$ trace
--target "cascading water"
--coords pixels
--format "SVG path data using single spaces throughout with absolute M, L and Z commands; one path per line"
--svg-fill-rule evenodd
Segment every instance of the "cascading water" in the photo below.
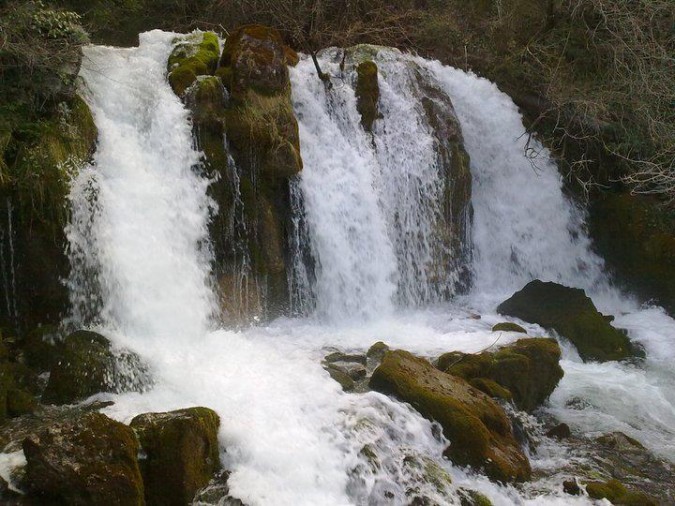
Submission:
M 378 339 L 428 357 L 452 350 L 476 352 L 495 342 L 490 327 L 501 319 L 485 301 L 514 291 L 535 275 L 590 288 L 602 284 L 602 262 L 590 253 L 577 211 L 562 195 L 559 176 L 551 162 L 543 162 L 538 177 L 522 150 L 522 123 L 513 103 L 491 84 L 472 75 L 394 51 L 376 50 L 373 55 L 381 69 L 381 113 L 371 136 L 363 131 L 357 112 L 351 73 L 329 90 L 314 76 L 311 61 L 304 58 L 292 72 L 293 98 L 299 122 L 305 169 L 291 195 L 296 211 L 296 251 L 311 251 L 312 262 L 298 263 L 292 275 L 298 304 L 314 299 L 320 318 L 285 318 L 240 332 L 221 330 L 209 332 L 214 299 L 209 288 L 208 181 L 199 175 L 199 154 L 194 150 L 187 112 L 164 81 L 165 65 L 175 34 L 143 33 L 139 49 L 87 47 L 82 72 L 100 135 L 94 163 L 80 174 L 72 189 L 73 220 L 68 230 L 75 273 L 70 283 L 77 317 L 90 310 L 91 287 L 96 288 L 99 329 L 120 345 L 131 347 L 149 362 L 156 382 L 151 391 L 110 396 L 115 402 L 105 413 L 125 422 L 138 413 L 204 405 L 219 412 L 223 465 L 230 471 L 229 492 L 250 505 L 286 505 L 409 504 L 416 493 L 436 504 L 459 503 L 459 488 L 480 490 L 496 504 L 590 504 L 584 497 L 563 496 L 557 478 L 520 489 L 495 485 L 482 476 L 452 466 L 441 454 L 447 444 L 434 426 L 409 407 L 376 393 L 344 394 L 318 363 L 330 347 L 362 352 Z M 636 423 L 621 407 L 599 402 L 609 389 L 592 377 L 611 372 L 635 407 L 657 402 L 660 426 L 646 416 L 637 436 L 651 448 L 664 444 L 673 425 L 672 375 L 662 365 L 671 358 L 673 321 L 656 309 L 621 316 L 620 321 L 646 346 L 650 358 L 645 369 L 606 363 L 602 371 L 565 353 L 566 378 L 553 396 L 551 411 L 585 430 L 595 430 L 590 421 L 602 408 L 609 412 L 601 429 Z M 471 295 L 436 308 L 393 313 L 395 305 L 412 306 L 439 301 L 455 279 L 435 280 L 429 259 L 436 251 L 439 170 L 431 130 L 419 105 L 419 82 L 412 78 L 421 71 L 436 90 L 452 97 L 471 157 L 474 182 L 474 287 Z M 547 456 L 532 455 L 535 471 L 565 464 L 566 451 L 555 446 Z M 339 75 L 339 60 L 330 51 L 322 57 L 322 68 Z M 573 413 L 567 402 L 576 395 L 597 404 Z M 429 482 L 429 468 L 452 477 L 452 482 Z M 471 316 L 465 306 L 485 308 L 480 321 Z M 662 455 L 675 461 L 675 451 L 666 447 Z M 525 325 L 532 335 L 542 331 L 535 325 Z M 518 338 L 505 334 L 501 345 Z

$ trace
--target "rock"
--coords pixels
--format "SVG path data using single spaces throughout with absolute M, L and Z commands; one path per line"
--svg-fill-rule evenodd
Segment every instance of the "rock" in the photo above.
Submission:
M 351 363 L 355 363 L 360 364 L 366 366 L 367 357 L 363 355 L 353 354 L 347 354 L 340 352 L 332 352 L 324 357 L 324 361 L 328 363 L 342 362 Z
M 26 365 L 39 372 L 45 372 L 50 370 L 54 364 L 56 356 L 57 344 L 63 337 L 59 329 L 56 325 L 47 325 L 39 327 L 28 333 L 23 342 L 21 347 L 24 357 Z
M 382 341 L 378 341 L 371 346 L 368 350 L 366 354 L 367 359 L 375 361 L 380 362 L 386 353 L 386 352 L 390 350 L 389 346 Z
M 464 378 L 477 388 L 491 396 L 507 400 L 511 397 L 519 410 L 532 411 L 542 404 L 551 394 L 564 374 L 559 364 L 561 353 L 558 343 L 554 339 L 536 338 L 521 339 L 494 352 L 485 352 L 478 354 L 465 354 L 453 351 L 438 358 L 437 367 L 445 372 Z M 508 391 L 508 395 L 494 385 Z
M 213 74 L 218 64 L 220 47 L 217 35 L 211 32 L 206 32 L 189 35 L 183 42 L 176 45 L 171 54 L 168 61 L 168 80 L 176 95 L 182 96 L 189 87 L 196 81 L 198 76 Z
M 382 117 L 378 109 L 379 96 L 378 69 L 377 65 L 371 60 L 367 60 L 358 64 L 356 68 L 357 79 L 356 80 L 355 91 L 357 103 L 357 109 L 361 117 L 361 123 L 365 131 L 372 132 L 373 122 Z
M 566 494 L 578 496 L 582 493 L 581 489 L 575 479 L 569 480 L 563 481 L 563 490 Z
M 81 330 L 69 335 L 60 346 L 58 360 L 51 371 L 48 383 L 42 397 L 43 402 L 49 404 L 66 404 L 78 401 L 100 392 L 144 391 L 152 382 L 149 372 L 138 355 L 128 351 L 116 353 L 112 348 L 110 342 L 103 336 L 94 332 Z
M 355 381 L 343 370 L 332 365 L 328 365 L 323 368 L 329 373 L 331 378 L 340 384 L 344 392 L 349 392 L 355 390 Z
M 492 332 L 513 332 L 527 334 L 527 331 L 521 326 L 515 323 L 511 322 L 502 322 L 495 324 L 492 328 Z
M 445 435 L 451 443 L 445 454 L 457 464 L 483 468 L 488 476 L 501 482 L 527 480 L 531 472 L 529 462 L 514 437 L 509 420 L 502 408 L 486 395 L 471 386 L 462 379 L 439 371 L 428 362 L 407 352 L 398 350 L 387 352 L 381 364 L 374 372 L 370 380 L 370 387 L 379 392 L 392 395 L 403 401 L 408 402 L 425 417 L 437 421 L 441 426 Z
M 493 504 L 491 500 L 480 492 L 473 490 L 463 488 L 459 489 L 460 499 L 460 506 L 492 506 Z
M 550 438 L 554 438 L 560 440 L 569 438 L 571 435 L 571 431 L 569 426 L 564 423 L 560 423 L 548 431 L 547 430 L 546 436 Z
M 191 504 L 197 491 L 208 484 L 220 467 L 218 438 L 217 436 L 220 420 L 216 413 L 208 408 L 198 407 L 163 413 L 148 413 L 137 416 L 131 421 L 131 426 L 138 435 L 144 455 L 139 462 L 145 485 L 145 497 L 148 505 L 180 505 Z
M 652 506 L 658 506 L 658 501 L 640 492 L 628 490 L 622 483 L 614 479 L 603 482 L 590 482 L 586 484 L 586 491 L 591 498 L 596 499 L 606 499 L 617 505 L 629 505 Z
M 143 485 L 137 459 L 139 446 L 133 431 L 128 427 L 99 413 L 89 413 L 79 417 L 43 428 L 24 439 L 23 448 L 27 461 L 26 472 L 26 483 L 28 494 L 43 503 L 49 501 L 59 504 L 80 505 L 143 505 Z
M 571 341 L 575 346 L 583 360 L 594 360 L 601 361 L 625 359 L 639 354 L 626 335 L 608 323 L 582 289 L 569 288 L 552 282 L 535 280 L 527 284 L 523 289 L 497 307 L 498 312 L 552 329 Z
M 609 268 L 615 272 L 619 281 L 631 291 L 636 293 L 645 300 L 652 300 L 663 306 L 671 315 L 675 315 L 675 224 L 675 214 L 666 212 L 661 202 L 648 196 L 624 194 L 605 193 L 594 201 L 589 214 L 589 227 L 595 245 L 606 261 Z

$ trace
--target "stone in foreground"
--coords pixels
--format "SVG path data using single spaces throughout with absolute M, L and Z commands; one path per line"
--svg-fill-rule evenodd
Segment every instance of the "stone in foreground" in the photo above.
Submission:
M 474 388 L 462 379 L 439 371 L 428 362 L 405 351 L 397 350 L 386 353 L 381 364 L 374 372 L 370 382 L 371 388 L 382 393 L 389 394 L 409 403 L 425 417 L 437 421 L 442 427 L 444 433 L 451 443 L 445 454 L 457 464 L 482 468 L 490 478 L 504 482 L 529 480 L 531 471 L 529 462 L 515 438 L 508 418 L 503 409 L 484 393 Z

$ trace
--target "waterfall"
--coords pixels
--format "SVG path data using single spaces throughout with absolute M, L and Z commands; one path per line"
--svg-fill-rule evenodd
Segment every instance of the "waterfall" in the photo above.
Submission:
M 100 133 L 93 164 L 81 172 L 72 187 L 71 197 L 73 217 L 67 233 L 70 242 L 74 273 L 70 283 L 73 305 L 77 310 L 94 296 L 89 290 L 93 284 L 100 292 L 100 322 L 127 335 L 181 338 L 204 334 L 213 308 L 208 276 L 210 256 L 207 230 L 210 202 L 205 193 L 209 182 L 198 174 L 200 155 L 194 148 L 187 112 L 164 79 L 166 64 L 175 34 L 151 32 L 142 35 L 140 47 L 128 49 L 93 46 L 85 48 L 82 76 L 86 85 L 87 97 Z M 94 283 L 86 278 L 96 272 Z M 78 318 L 86 320 L 86 315 L 76 314 Z
M 156 382 L 148 392 L 110 395 L 114 402 L 104 413 L 126 423 L 138 413 L 202 405 L 214 409 L 221 418 L 219 437 L 230 493 L 250 505 L 405 505 L 415 493 L 435 504 L 458 504 L 460 489 L 481 490 L 496 504 L 569 504 L 559 485 L 564 477 L 550 466 L 570 460 L 566 448 L 554 445 L 543 455 L 531 455 L 536 474 L 549 476 L 522 488 L 496 485 L 471 470 L 456 468 L 442 456 L 447 444 L 437 425 L 423 418 L 411 407 L 374 392 L 345 394 L 321 366 L 321 359 L 336 349 L 362 354 L 378 340 L 429 358 L 454 349 L 474 353 L 495 344 L 491 326 L 503 318 L 493 312 L 494 303 L 536 276 L 594 290 L 605 285 L 602 261 L 592 253 L 583 226 L 583 213 L 563 195 L 561 178 L 544 149 L 534 166 L 526 155 L 521 118 L 512 102 L 491 83 L 472 75 L 390 49 L 378 48 L 349 56 L 350 67 L 341 70 L 342 52 L 329 49 L 321 55 L 321 68 L 335 76 L 329 91 L 317 77 L 308 58 L 291 71 L 293 104 L 299 124 L 304 171 L 290 184 L 291 219 L 289 245 L 295 261 L 288 274 L 293 313 L 316 312 L 317 318 L 285 318 L 239 330 L 215 329 L 208 222 L 215 205 L 206 194 L 211 181 L 202 175 L 199 152 L 195 149 L 188 112 L 165 81 L 166 61 L 177 35 L 155 31 L 141 35 L 139 48 L 86 47 L 81 76 L 100 135 L 94 162 L 80 173 L 71 188 L 72 221 L 67 230 L 73 272 L 69 283 L 74 310 L 73 324 L 93 323 L 116 342 L 132 348 L 148 361 Z M 623 394 L 634 412 L 649 404 L 664 422 L 643 416 L 644 432 L 630 433 L 675 459 L 667 444 L 673 422 L 672 380 L 670 342 L 675 323 L 654 309 L 621 320 L 655 357 L 643 370 L 632 366 L 583 364 L 565 349 L 565 377 L 550 409 L 558 416 L 591 431 L 600 405 L 606 413 L 602 428 L 629 430 L 636 418 L 608 397 L 599 379 L 610 373 L 615 385 L 631 382 Z M 423 100 L 432 94 L 432 110 L 457 115 L 471 160 L 474 218 L 469 228 L 470 202 L 449 214 L 446 160 L 438 153 L 450 151 L 433 126 Z M 380 70 L 380 115 L 371 134 L 363 131 L 356 105 L 354 63 L 366 56 L 375 60 Z M 471 266 L 474 284 L 468 296 L 447 300 L 462 292 L 462 271 Z M 247 285 L 247 256 L 238 250 L 232 253 L 241 263 L 239 287 Z M 589 407 L 572 412 L 567 402 L 578 394 L 589 400 Z M 244 221 L 236 183 L 231 222 Z M 453 479 L 440 485 L 424 475 L 429 468 Z M 484 298 L 488 301 L 479 320 L 468 313 Z M 542 328 L 526 324 L 529 335 L 540 335 Z M 458 230 L 448 225 L 450 218 L 467 226 Z M 500 344 L 519 338 L 505 335 Z M 580 496 L 576 504 L 591 504 Z M 453 237 L 464 245 L 455 249 Z

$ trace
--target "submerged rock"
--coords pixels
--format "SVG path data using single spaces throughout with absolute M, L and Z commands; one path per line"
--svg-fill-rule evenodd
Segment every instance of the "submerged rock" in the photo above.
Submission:
M 81 505 L 104 504 L 115 505 L 143 505 L 143 485 L 137 459 L 139 446 L 133 431 L 127 426 L 98 413 L 89 413 L 72 419 L 45 427 L 27 437 L 22 444 L 27 461 L 26 472 L 26 486 L 28 494 L 42 503 L 51 502 L 58 504 Z
M 586 484 L 586 491 L 591 498 L 596 499 L 606 499 L 617 505 L 629 505 L 652 506 L 658 506 L 658 501 L 641 492 L 638 492 L 627 489 L 622 483 L 614 479 L 603 482 L 590 482 Z
M 131 426 L 137 434 L 144 454 L 140 461 L 140 465 L 145 485 L 145 497 L 148 505 L 180 505 L 191 504 L 198 490 L 207 485 L 213 476 L 220 469 L 219 448 L 217 436 L 220 420 L 217 414 L 208 408 L 197 407 L 162 413 L 148 413 L 137 416 L 131 421 Z
M 577 349 L 582 359 L 602 361 L 624 359 L 641 354 L 640 350 L 633 346 L 627 336 L 621 331 L 611 326 L 607 320 L 596 308 L 592 301 L 582 289 L 569 288 L 552 282 L 544 282 L 535 279 L 522 289 L 497 307 L 498 312 L 552 329 L 571 341 Z
M 515 438 L 508 418 L 504 411 L 497 403 L 462 379 L 442 372 L 435 368 L 427 361 L 404 351 L 387 351 L 381 364 L 374 372 L 370 381 L 371 388 L 383 393 L 393 395 L 403 401 L 408 402 L 424 416 L 438 422 L 451 443 L 445 454 L 459 465 L 470 465 L 484 470 L 489 477 L 501 481 L 521 481 L 529 479 L 531 472 L 529 462 Z
M 107 338 L 94 332 L 81 330 L 67 336 L 58 348 L 58 360 L 52 368 L 47 385 L 42 397 L 43 402 L 49 404 L 66 404 L 78 401 L 100 392 L 142 391 L 152 383 L 151 377 L 147 368 L 138 355 L 128 351 L 115 352 Z
M 519 340 L 494 352 L 485 352 L 478 354 L 465 354 L 457 352 L 448 353 L 439 357 L 437 365 L 439 369 L 467 380 L 475 387 L 491 396 L 507 400 L 512 400 L 520 410 L 531 411 L 541 405 L 551 394 L 564 374 L 559 362 L 561 355 L 560 347 L 554 339 L 536 338 L 528 338 Z

